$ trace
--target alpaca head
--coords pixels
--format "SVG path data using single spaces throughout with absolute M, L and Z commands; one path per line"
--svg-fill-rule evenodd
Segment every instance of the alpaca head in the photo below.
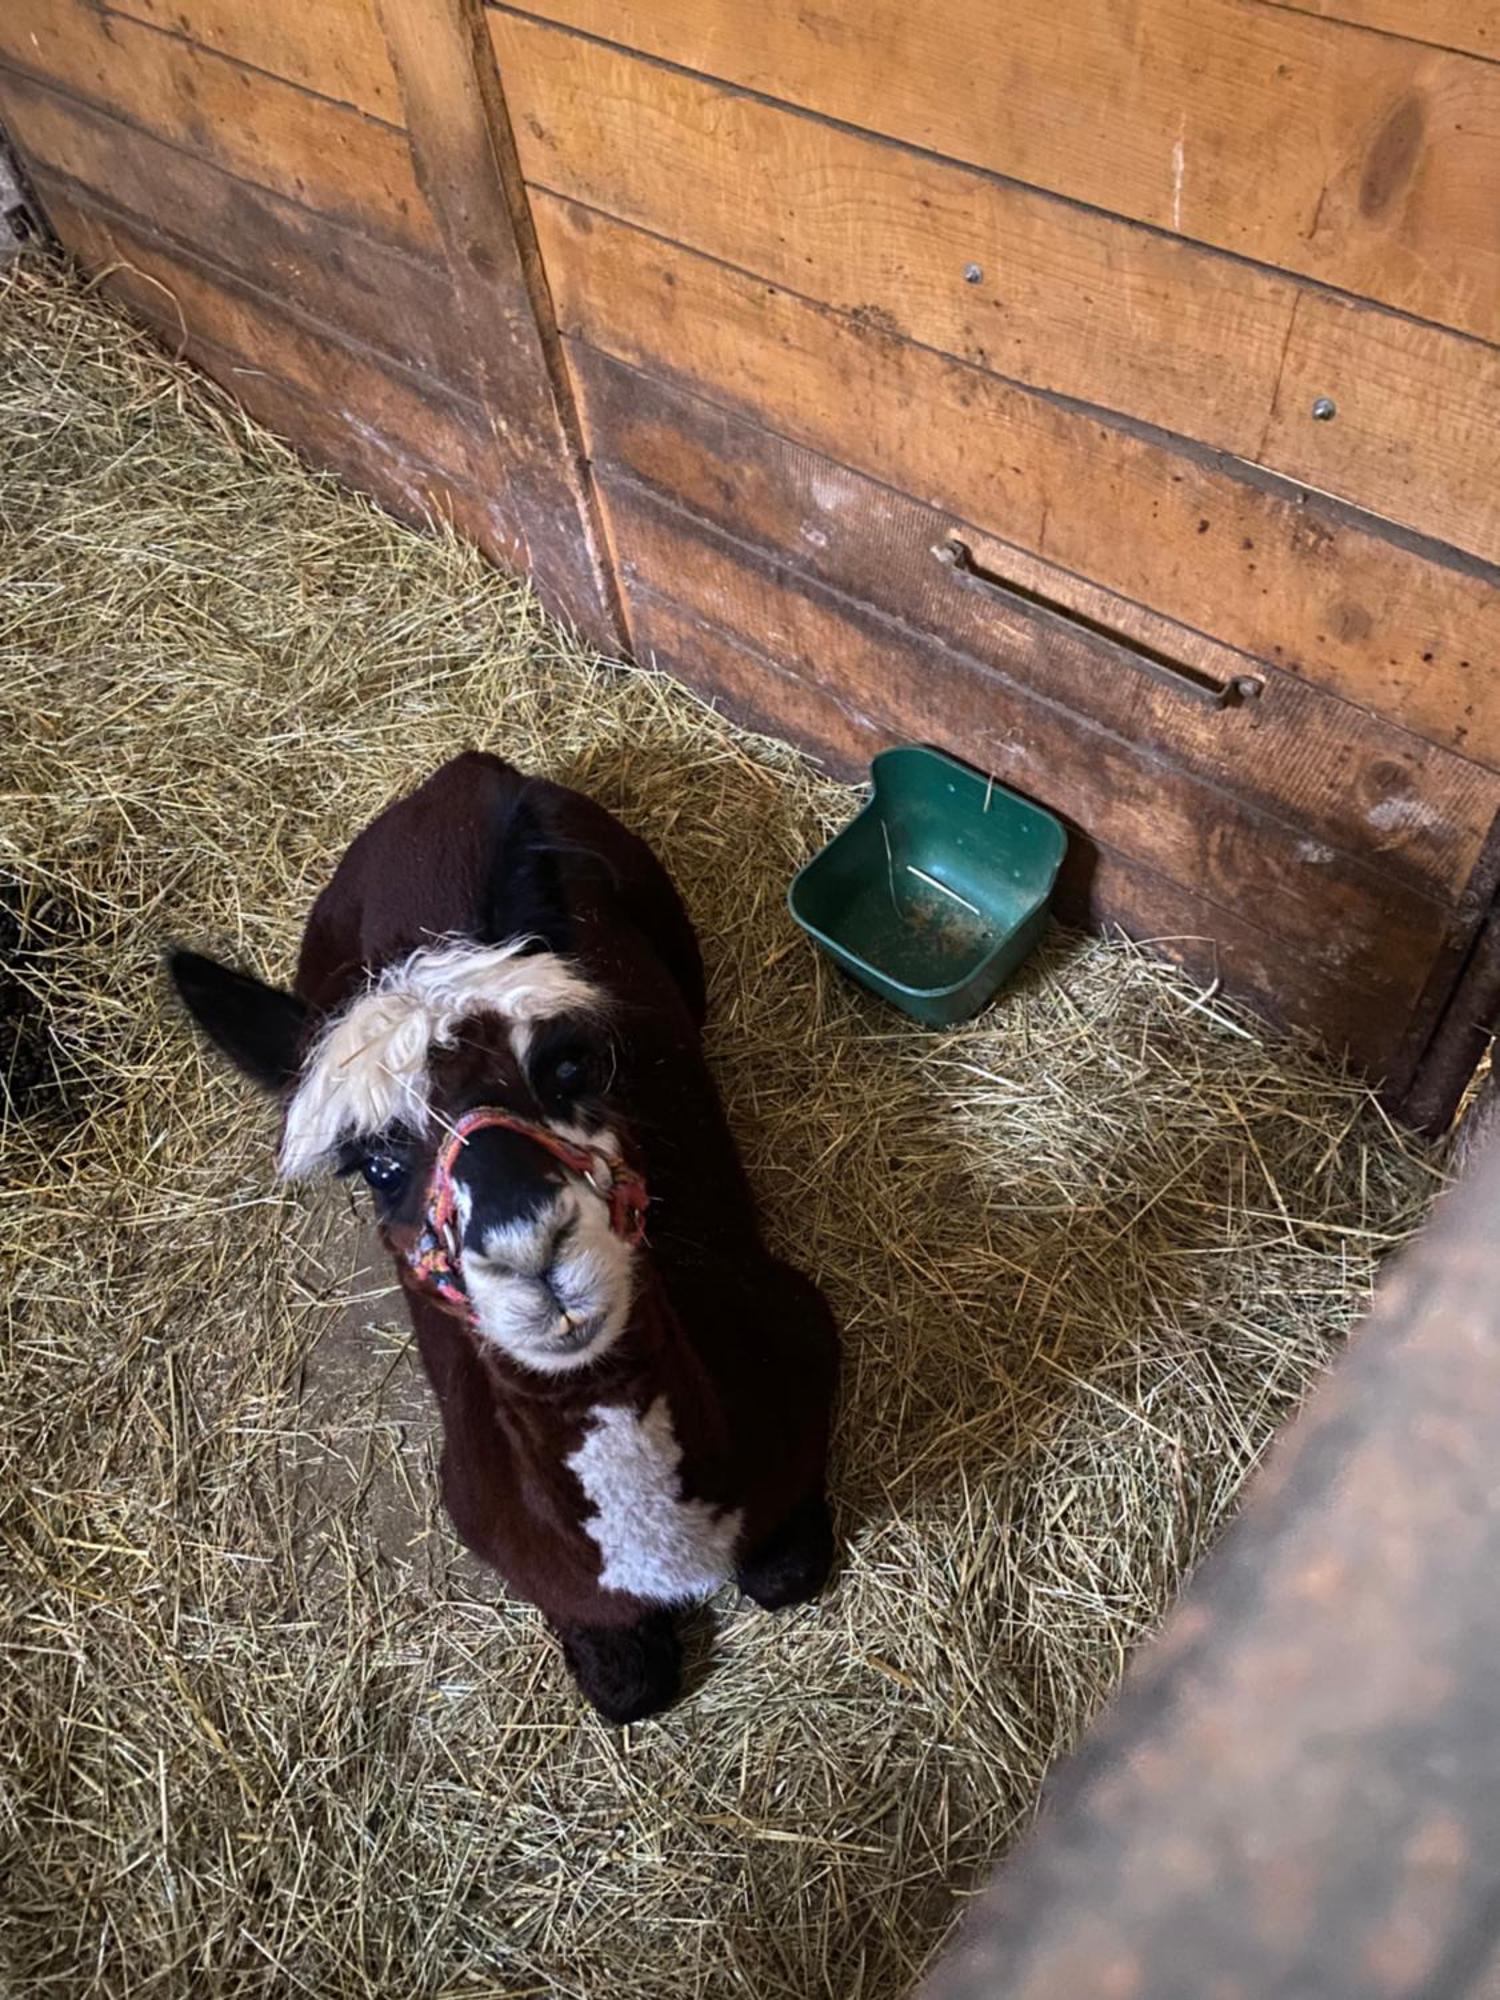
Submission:
M 629 1140 L 611 1096 L 614 1067 L 610 1030 L 600 994 L 566 958 L 519 938 L 496 946 L 461 940 L 419 950 L 383 971 L 330 1017 L 314 1023 L 295 999 L 192 953 L 177 953 L 171 964 L 178 990 L 205 1032 L 247 1073 L 282 1090 L 286 1105 L 279 1167 L 285 1176 L 358 1175 L 369 1185 L 386 1239 L 399 1256 L 415 1256 L 443 1180 L 451 1223 L 446 1246 L 478 1335 L 530 1369 L 554 1374 L 591 1363 L 617 1340 L 629 1316 L 639 1247 L 611 1212 L 609 1175 L 625 1164 Z M 476 1117 L 455 1148 L 449 1136 L 481 1111 L 501 1114 L 492 1122 Z

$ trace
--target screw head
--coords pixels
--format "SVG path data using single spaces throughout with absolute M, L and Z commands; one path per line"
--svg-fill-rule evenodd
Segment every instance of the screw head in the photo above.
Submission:
M 1336 416 L 1337 406 L 1333 398 L 1323 395 L 1316 398 L 1311 407 L 1311 414 L 1314 420 L 1322 422 L 1330 421 Z
M 963 276 L 966 283 L 972 285 L 980 283 L 983 277 L 983 270 L 979 264 L 971 262 L 965 266 Z

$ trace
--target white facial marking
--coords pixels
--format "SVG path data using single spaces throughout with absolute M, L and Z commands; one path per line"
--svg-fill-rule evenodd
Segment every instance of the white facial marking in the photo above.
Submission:
M 617 1342 L 628 1321 L 633 1295 L 634 1250 L 611 1230 L 607 1204 L 570 1176 L 538 1214 L 487 1230 L 481 1250 L 462 1249 L 462 1278 L 477 1320 L 476 1332 L 531 1370 L 556 1376 L 589 1365 Z M 455 1172 L 455 1198 L 465 1192 Z
M 307 1061 L 286 1115 L 279 1170 L 288 1179 L 306 1176 L 331 1166 L 338 1147 L 350 1139 L 375 1136 L 399 1119 L 421 1131 L 428 1118 L 428 1060 L 431 1047 L 451 1046 L 465 1017 L 488 1011 L 525 1027 L 566 1014 L 596 1011 L 602 1002 L 597 990 L 564 960 L 549 952 L 528 952 L 524 937 L 493 948 L 463 942 L 423 949 L 381 973 L 376 982 L 331 1021 Z
M 743 1511 L 718 1509 L 705 1501 L 684 1499 L 681 1484 L 682 1453 L 666 1397 L 658 1396 L 643 1414 L 627 1406 L 599 1406 L 590 1412 L 590 1428 L 581 1446 L 568 1460 L 594 1510 L 583 1526 L 602 1554 L 601 1585 L 650 1601 L 670 1604 L 709 1594 L 731 1574 Z

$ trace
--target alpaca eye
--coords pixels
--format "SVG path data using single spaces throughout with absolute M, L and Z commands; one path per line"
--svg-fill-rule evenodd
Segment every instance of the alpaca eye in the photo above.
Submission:
M 596 1064 L 591 1050 L 584 1046 L 568 1045 L 544 1059 L 541 1068 L 541 1086 L 545 1094 L 565 1098 L 576 1097 L 593 1086 L 596 1079 Z
M 369 1187 L 377 1193 L 389 1196 L 398 1193 L 405 1182 L 408 1170 L 404 1161 L 390 1153 L 372 1153 L 360 1161 L 360 1170 Z

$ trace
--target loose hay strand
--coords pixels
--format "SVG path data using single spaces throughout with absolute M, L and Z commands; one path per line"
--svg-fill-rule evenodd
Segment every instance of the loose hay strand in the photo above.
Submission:
M 320 479 L 71 281 L 24 265 L 0 292 L 0 695 L 6 711 L 0 859 L 14 965 L 3 998 L 5 1339 L 1 1372 L 3 1954 L 28 1995 L 614 1995 L 616 2000 L 900 1994 L 1032 1808 L 1042 1773 L 1097 1706 L 1366 1300 L 1377 1259 L 1422 1217 L 1434 1171 L 1375 1116 L 1356 1086 L 1130 945 L 1059 937 L 979 1023 L 940 1035 L 912 1028 L 842 982 L 788 931 L 783 884 L 856 801 L 787 749 L 740 733 L 660 676 L 595 660 L 451 538 L 412 534 Z M 777 1243 L 827 1280 L 846 1331 L 836 1496 L 850 1542 L 841 1580 L 822 1604 L 775 1622 L 726 1598 L 693 1622 L 693 1689 L 661 1722 L 616 1736 L 583 1711 L 538 1620 L 460 1556 L 436 1506 L 432 1417 L 394 1305 L 341 1196 L 307 1202 L 272 1182 L 273 1118 L 198 1051 L 160 987 L 161 949 L 180 938 L 284 979 L 307 906 L 348 838 L 385 800 L 470 742 L 591 790 L 659 845 L 687 892 L 712 967 L 715 1060 Z

